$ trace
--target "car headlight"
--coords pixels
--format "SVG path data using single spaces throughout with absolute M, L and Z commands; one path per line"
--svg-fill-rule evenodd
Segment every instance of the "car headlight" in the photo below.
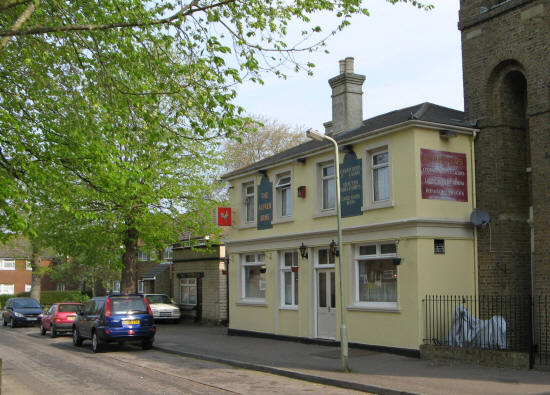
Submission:
M 14 316 L 20 318 L 24 318 L 24 314 L 18 312 L 14 312 Z

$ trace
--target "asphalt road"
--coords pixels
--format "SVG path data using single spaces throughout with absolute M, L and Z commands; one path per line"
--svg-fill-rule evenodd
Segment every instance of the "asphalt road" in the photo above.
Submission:
M 350 394 L 355 392 L 338 388 L 311 383 L 264 373 L 231 367 L 227 365 L 188 358 L 153 350 L 146 350 L 130 345 L 121 346 L 117 344 L 107 346 L 105 352 L 97 354 L 91 352 L 88 340 L 80 348 L 73 346 L 70 335 L 53 339 L 41 336 L 38 328 L 12 328 L 0 327 L 0 357 L 2 361 L 1 395 L 41 394 L 158 394 L 263 394 Z

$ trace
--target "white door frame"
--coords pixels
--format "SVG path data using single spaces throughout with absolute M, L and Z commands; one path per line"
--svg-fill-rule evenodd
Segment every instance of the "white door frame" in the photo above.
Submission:
M 313 307 L 314 315 L 313 313 L 314 329 L 314 337 L 319 339 L 318 322 L 318 306 L 319 302 L 318 275 L 320 269 L 332 269 L 332 271 L 335 271 L 335 264 L 319 265 L 318 254 L 319 250 L 327 249 L 329 248 L 314 248 L 313 251 L 314 258 L 313 261 L 314 264 L 313 269 L 313 290 L 314 296 L 312 300 L 313 302 Z M 336 340 L 336 336 L 334 339 Z M 335 296 L 338 297 L 338 295 Z

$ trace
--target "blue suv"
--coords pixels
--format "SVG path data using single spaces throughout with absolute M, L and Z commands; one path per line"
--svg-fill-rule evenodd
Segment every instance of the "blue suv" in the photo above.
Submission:
M 72 331 L 73 335 L 73 344 L 80 347 L 84 339 L 91 339 L 91 347 L 93 352 L 100 352 L 105 343 L 116 342 L 120 344 L 127 342 L 140 343 L 143 349 L 151 349 L 156 329 L 152 312 L 147 299 L 140 295 L 123 295 L 118 294 L 94 298 L 87 302 L 83 309 L 79 311 L 73 325 Z

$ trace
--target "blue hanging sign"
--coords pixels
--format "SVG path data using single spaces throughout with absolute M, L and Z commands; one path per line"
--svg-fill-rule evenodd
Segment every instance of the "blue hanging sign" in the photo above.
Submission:
M 342 217 L 346 217 L 362 215 L 362 211 L 361 209 L 363 201 L 362 174 L 362 160 L 357 158 L 354 152 L 349 152 L 345 155 L 343 163 L 340 166 L 340 183 L 341 213 Z
M 267 176 L 263 176 L 258 187 L 257 225 L 257 229 L 259 230 L 272 228 L 273 210 L 273 188 L 272 184 Z

